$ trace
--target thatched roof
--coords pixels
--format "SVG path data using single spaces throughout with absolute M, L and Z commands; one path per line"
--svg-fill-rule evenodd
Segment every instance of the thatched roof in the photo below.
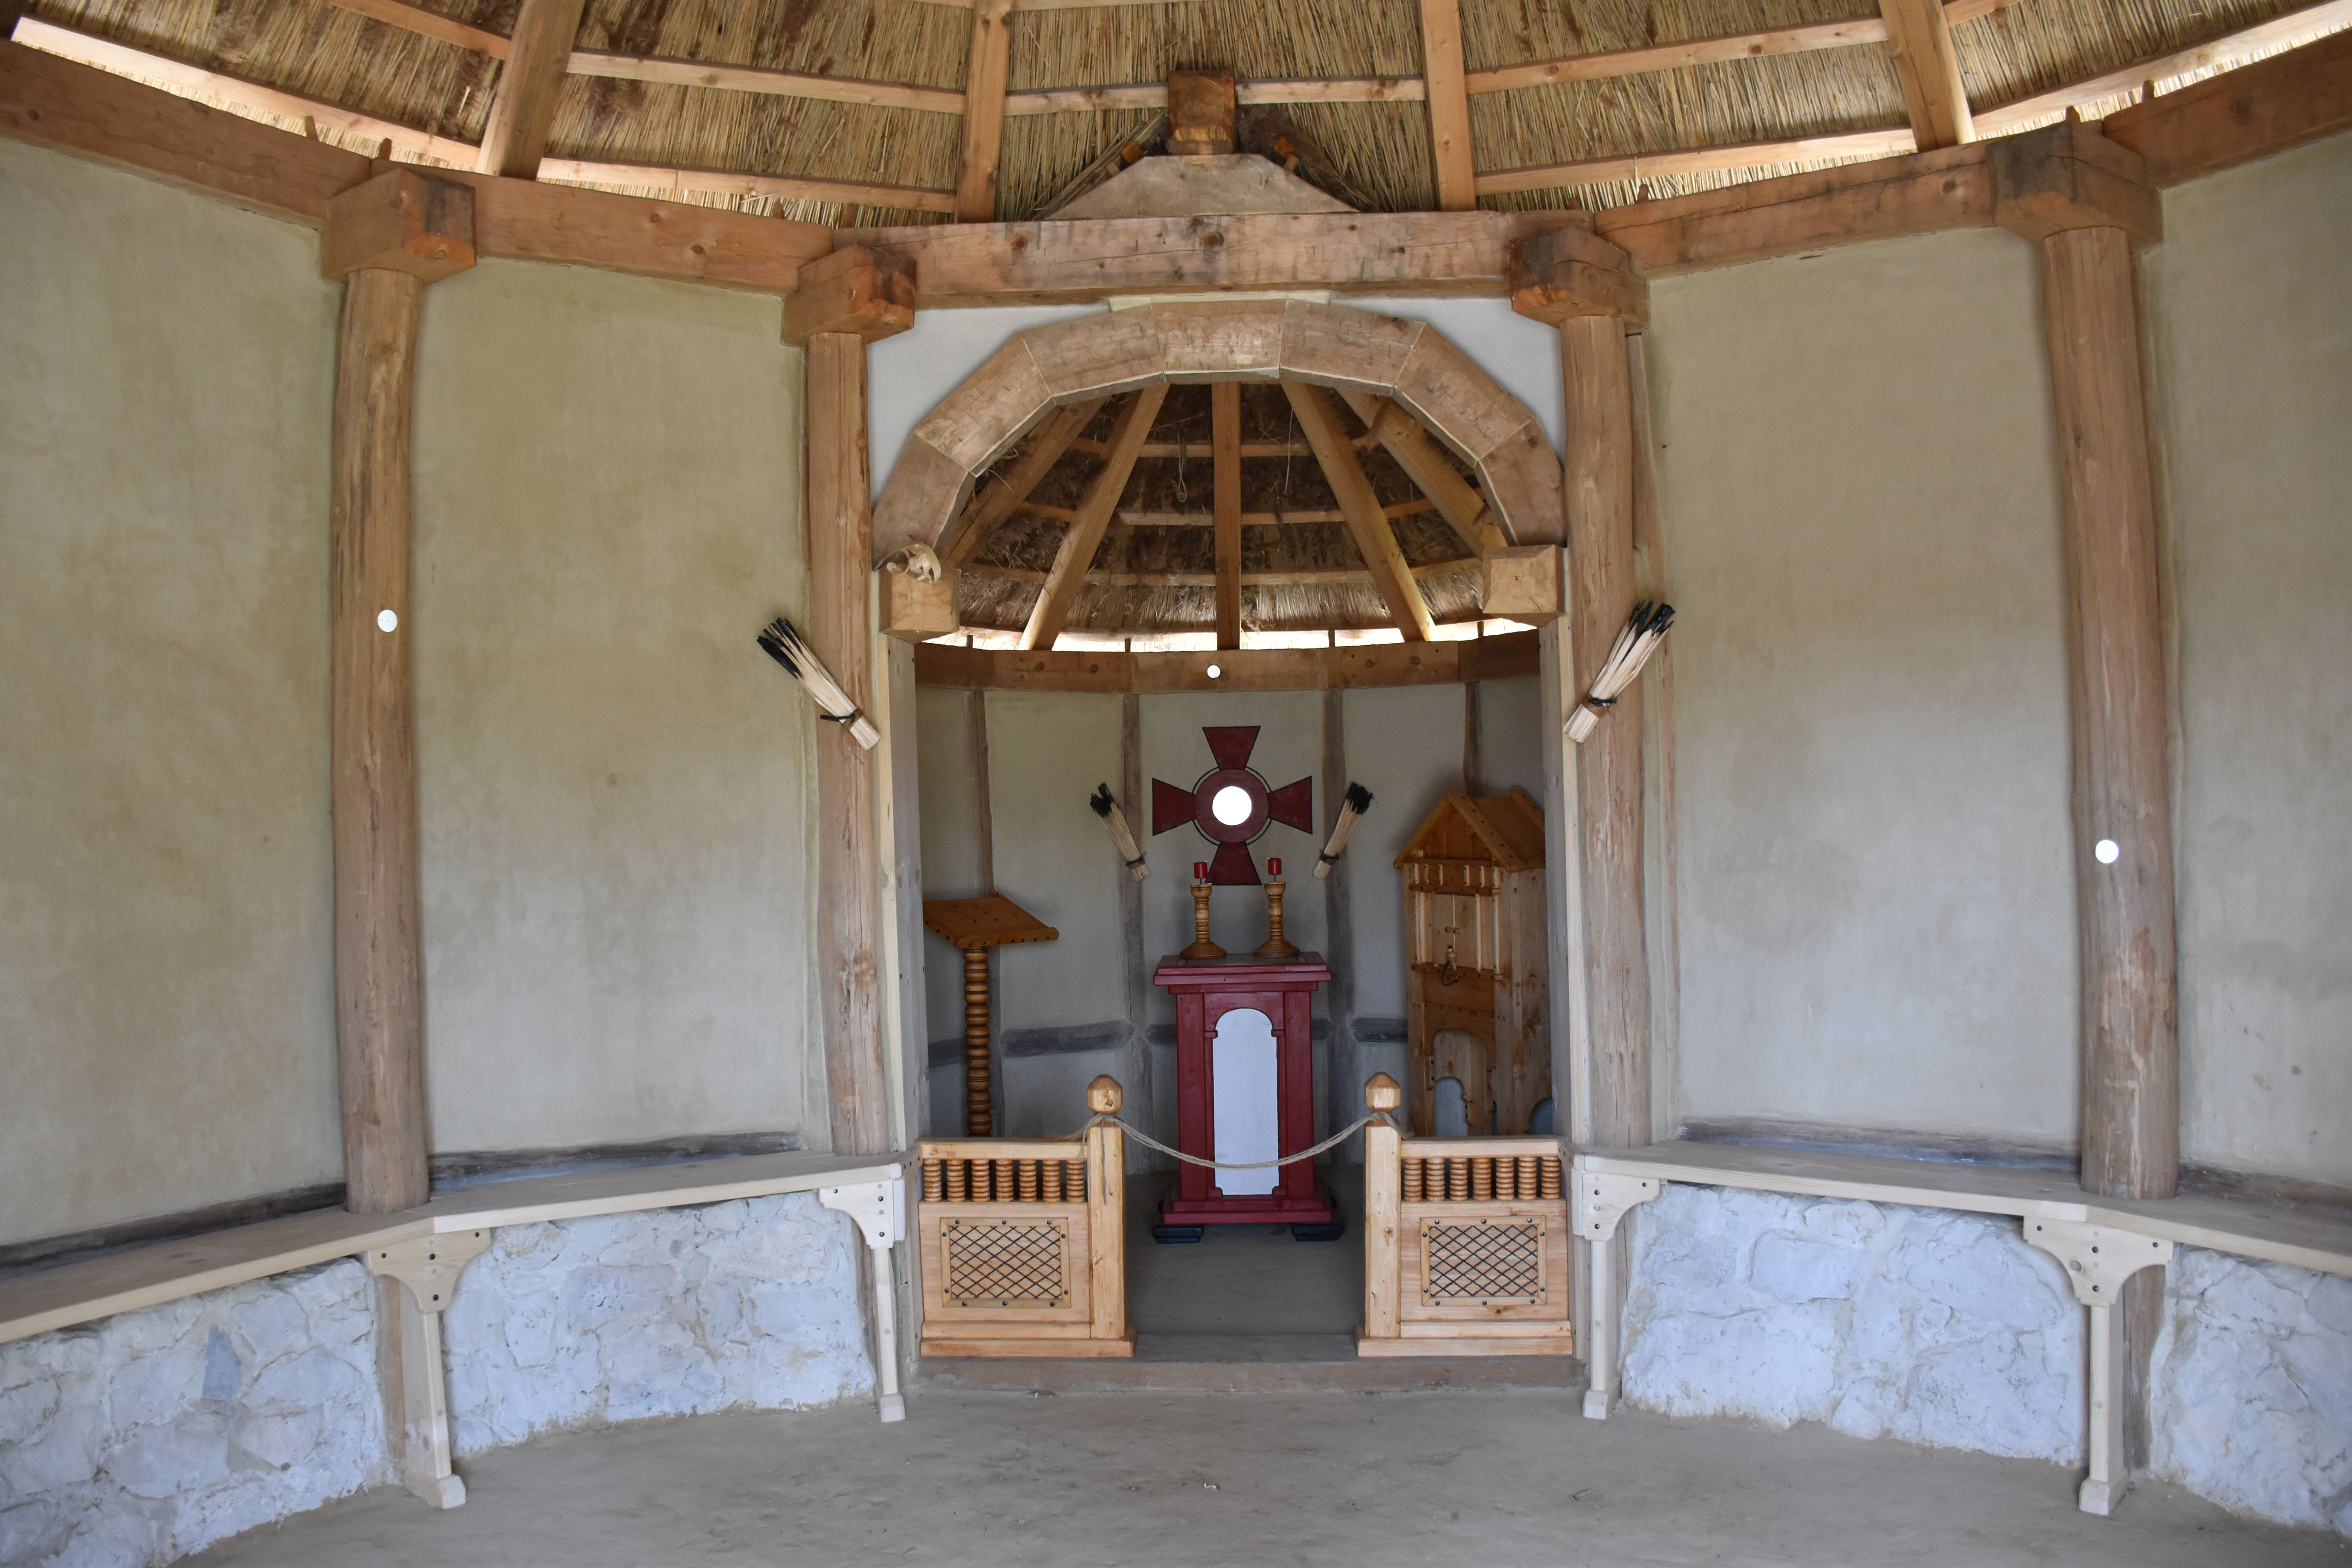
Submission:
M 1067 623 L 1072 643 L 1150 633 L 1213 633 L 1214 611 L 1210 390 L 1204 384 L 1171 387 Z M 1249 633 L 1387 628 L 1395 625 L 1280 386 L 1256 383 L 1241 392 L 1242 628 Z M 1106 407 L 1031 494 L 1029 503 L 983 541 L 963 570 L 957 605 L 959 622 L 974 632 L 1019 632 L 1035 604 L 1074 511 L 1103 465 L 1087 446 L 1110 434 L 1116 403 Z M 1479 562 L 1380 444 L 1365 441 L 1360 458 L 1437 622 L 1469 631 L 1479 616 Z M 1364 424 L 1343 413 L 1349 435 L 1360 438 Z M 1000 471 L 1017 462 L 1017 451 L 998 465 Z
M 1482 173 L 1863 131 L 1901 137 L 1906 108 L 1884 42 L 1484 91 L 1475 75 L 1507 66 L 1876 16 L 1860 0 L 1463 0 L 1473 146 Z M 844 224 L 940 221 L 961 160 L 961 115 L 944 95 L 920 109 L 573 74 L 562 89 L 549 156 L 595 162 L 874 183 L 930 193 L 923 211 L 704 189 L 691 198 Z M 478 143 L 499 65 L 493 55 L 355 14 L 364 0 L 33 0 L 28 16 L 460 143 Z M 1131 88 L 1130 102 L 1181 68 L 1228 69 L 1247 81 L 1358 80 L 1360 92 L 1417 89 L 1423 57 L 1415 0 L 1167 0 L 1017 11 L 1011 20 L 1010 90 Z M 971 32 L 971 10 L 921 0 L 589 0 L 579 49 L 896 84 L 961 98 Z M 1953 0 L 1954 40 L 1968 93 L 1979 113 L 2029 99 L 2010 120 L 2052 118 L 2064 105 L 2034 96 L 2188 48 L 2294 8 L 2284 0 Z M 1245 115 L 1244 147 L 1286 136 L 1300 152 L 1303 172 L 1356 206 L 1417 211 L 1437 204 L 1427 106 L 1410 100 L 1269 103 Z M 1011 113 L 1005 123 L 996 215 L 1030 217 L 1087 168 L 1158 120 L 1150 106 Z M 1786 161 L 1757 167 L 1681 173 L 1618 169 L 1482 198 L 1488 206 L 1607 205 L 1804 167 Z M 502 37 L 512 29 L 520 0 L 419 0 L 424 9 Z M 367 141 L 321 116 L 320 134 L 357 146 Z

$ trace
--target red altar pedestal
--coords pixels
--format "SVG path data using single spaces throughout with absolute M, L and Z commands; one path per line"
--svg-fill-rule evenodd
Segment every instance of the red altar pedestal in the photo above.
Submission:
M 1305 953 L 1289 959 L 1262 959 L 1241 955 L 1201 961 L 1166 957 L 1154 974 L 1155 984 L 1171 992 L 1177 1006 L 1178 1145 L 1202 1159 L 1216 1157 L 1213 1047 L 1220 1019 L 1228 1012 L 1253 1009 L 1271 1021 L 1276 1047 L 1277 1152 L 1286 1155 L 1309 1148 L 1314 1141 L 1314 1083 L 1311 1048 L 1312 993 L 1332 975 L 1318 954 Z M 1179 1163 L 1177 1188 L 1162 1203 L 1161 1224 L 1171 1227 L 1244 1223 L 1329 1225 L 1338 1216 L 1308 1160 L 1281 1166 L 1276 1188 L 1269 1194 L 1224 1195 L 1209 1168 Z

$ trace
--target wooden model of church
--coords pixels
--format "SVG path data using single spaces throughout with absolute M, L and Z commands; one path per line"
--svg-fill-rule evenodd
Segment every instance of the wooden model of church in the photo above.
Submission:
M 1539 805 L 1516 788 L 1507 796 L 1479 798 L 1449 791 L 1394 860 L 1403 874 L 1407 958 L 1408 1111 L 1414 1135 L 1433 1135 L 1436 1083 L 1448 1076 L 1461 1083 L 1469 1134 L 1525 1134 L 1535 1108 L 1551 1094 L 1544 878 L 1544 821 Z

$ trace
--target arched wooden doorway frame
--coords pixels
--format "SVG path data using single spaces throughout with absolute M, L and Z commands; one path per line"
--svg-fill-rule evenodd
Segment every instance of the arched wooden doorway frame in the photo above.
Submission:
M 929 413 L 908 438 L 873 510 L 873 541 L 877 562 L 908 546 L 944 548 L 981 476 L 1054 408 L 1161 383 L 1292 380 L 1395 401 L 1471 466 L 1492 517 L 1511 545 L 1560 545 L 1565 538 L 1562 467 L 1538 418 L 1458 347 L 1424 322 L 1311 300 L 1212 300 L 1153 302 L 1017 332 Z

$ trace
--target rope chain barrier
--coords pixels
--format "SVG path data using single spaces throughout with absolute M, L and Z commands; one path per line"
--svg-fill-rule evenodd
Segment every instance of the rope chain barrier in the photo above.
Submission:
M 1193 1155 L 1162 1143 L 1111 1114 L 1097 1114 L 1087 1125 L 1116 1125 L 1148 1147 L 1192 1165 L 1217 1170 L 1249 1170 L 1271 1168 L 1312 1158 L 1339 1145 L 1372 1122 L 1385 1120 L 1380 1113 L 1369 1113 L 1343 1130 L 1307 1149 L 1271 1160 L 1254 1162 L 1220 1162 Z M 1084 1136 L 1082 1129 L 1073 1139 Z

